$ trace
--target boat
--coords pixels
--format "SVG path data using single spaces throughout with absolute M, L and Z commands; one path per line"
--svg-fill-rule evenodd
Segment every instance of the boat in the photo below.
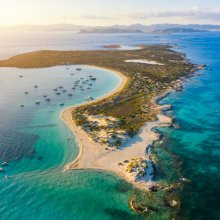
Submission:
M 92 86 L 92 83 L 89 83 L 91 84 L 87 84 L 90 86 Z
M 79 86 L 79 88 L 82 88 L 82 86 Z
M 51 99 L 50 98 L 46 98 L 46 101 L 50 101 Z
M 91 90 L 91 88 L 89 87 L 86 89 Z
M 84 100 L 94 100 L 94 98 L 90 96 L 88 96 L 84 98 L 86 99 Z
M 60 95 L 60 92 L 58 92 L 55 94 Z
M 59 89 L 55 88 L 52 90 L 56 91 Z
M 94 77 L 92 77 L 91 80 L 94 81 L 97 79 Z
M 62 86 L 57 87 L 61 89 L 64 87 Z
M 70 94 L 69 92 L 68 96 L 72 96 L 71 92 Z
M 65 89 L 61 90 L 64 92 L 67 92 L 67 90 Z
M 73 73 L 69 74 L 73 76 L 74 74 Z
M 72 87 L 72 90 L 75 90 L 75 87 Z
M 36 86 L 35 84 L 34 88 L 38 88 L 37 84 Z
M 19 75 L 20 78 L 24 77 L 22 76 L 24 75 Z
M 5 161 L 1 162 L 2 167 L 3 166 L 6 166 L 8 164 L 6 163 L 8 162 Z
M 76 68 L 77 71 L 81 71 L 83 69 L 79 68 Z
M 28 94 L 27 90 L 25 93 L 26 94 Z
M 64 103 L 60 103 L 60 106 L 64 106 Z
M 35 104 L 40 104 L 40 101 L 36 101 Z
M 4 172 L 4 169 L 2 168 L 0 168 L 0 172 Z
M 24 104 L 21 104 L 20 107 L 24 107 Z
M 94 100 L 94 99 L 91 95 L 91 91 L 89 89 L 88 94 L 89 95 L 85 97 L 85 100 Z
M 46 95 L 42 96 L 45 98 L 48 96 Z

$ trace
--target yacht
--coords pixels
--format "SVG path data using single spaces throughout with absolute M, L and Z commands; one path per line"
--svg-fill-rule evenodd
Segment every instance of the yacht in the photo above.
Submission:
M 86 99 L 84 100 L 94 100 L 94 98 L 90 96 L 88 96 L 84 98 Z
M 4 160 L 1 164 L 2 166 L 6 166 L 7 164 L 6 160 L 5 162 Z

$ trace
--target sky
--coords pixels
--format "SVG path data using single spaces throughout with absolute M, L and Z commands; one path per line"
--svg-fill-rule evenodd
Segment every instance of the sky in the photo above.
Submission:
M 220 0 L 0 0 L 0 26 L 10 26 L 24 24 L 49 24 L 68 23 L 79 25 L 93 26 L 102 25 L 112 25 L 116 24 L 125 25 L 137 23 L 148 25 L 158 23 L 174 23 L 187 24 L 191 23 L 208 24 L 220 24 Z

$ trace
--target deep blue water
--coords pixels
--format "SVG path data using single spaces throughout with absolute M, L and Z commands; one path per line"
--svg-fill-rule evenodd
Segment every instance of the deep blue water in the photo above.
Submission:
M 168 154 L 170 159 L 169 164 L 176 164 L 179 175 L 190 179 L 191 183 L 186 184 L 185 188 L 181 194 L 182 204 L 180 212 L 181 219 L 220 219 L 220 188 L 219 184 L 220 180 L 220 128 L 219 130 L 220 119 L 220 37 L 219 33 L 207 33 L 202 35 L 197 34 L 191 35 L 176 35 L 171 37 L 171 41 L 174 39 L 177 43 L 180 51 L 184 52 L 192 62 L 200 64 L 207 64 L 207 69 L 199 72 L 202 75 L 190 79 L 185 85 L 185 89 L 180 93 L 173 93 L 161 102 L 172 104 L 174 108 L 172 114 L 180 128 L 178 129 L 160 129 L 165 136 L 165 140 L 158 150 L 162 160 L 164 154 Z M 170 172 L 165 167 L 164 172 L 171 178 Z
M 11 165 L 7 167 L 9 175 L 15 176 L 11 179 L 5 181 L 3 173 L 0 180 L 1 192 L 0 213 L 1 219 L 47 219 L 51 217 L 58 219 L 140 219 L 144 218 L 136 215 L 129 210 L 128 199 L 132 191 L 132 187 L 125 191 L 119 190 L 126 184 L 118 178 L 107 173 L 97 172 L 87 172 L 63 173 L 61 167 L 77 154 L 77 143 L 59 119 L 60 109 L 59 104 L 64 98 L 66 105 L 82 102 L 84 95 L 78 94 L 79 100 L 70 100 L 67 96 L 57 97 L 55 103 L 48 104 L 44 103 L 37 110 L 33 102 L 54 87 L 56 82 L 60 82 L 59 76 L 61 72 L 66 74 L 62 79 L 67 88 L 71 77 L 63 68 L 57 71 L 46 69 L 40 70 L 28 70 L 23 80 L 27 80 L 23 88 L 19 83 L 19 78 L 13 81 L 14 75 L 18 76 L 20 70 L 14 70 L 10 69 L 0 70 L 5 73 L 5 78 L 0 79 L 1 92 L 0 99 L 0 128 L 1 144 L 6 142 L 9 149 L 7 156 L 11 156 Z M 39 33 L 33 38 L 33 33 L 19 33 L 18 44 L 14 40 L 13 35 L 8 39 L 6 35 L 2 36 L 0 57 L 6 57 L 13 54 L 38 49 L 65 49 L 70 45 L 69 49 L 101 49 L 102 45 L 111 44 L 135 45 L 140 44 L 169 44 L 174 45 L 174 49 L 185 53 L 192 63 L 207 64 L 207 69 L 199 72 L 201 76 L 195 76 L 185 83 L 183 92 L 171 94 L 160 103 L 173 104 L 173 111 L 169 113 L 176 119 L 175 123 L 179 125 L 178 129 L 173 128 L 159 129 L 164 135 L 164 142 L 156 147 L 158 158 L 158 164 L 164 179 L 172 182 L 177 181 L 179 177 L 189 178 L 191 182 L 186 184 L 180 194 L 181 198 L 181 208 L 179 214 L 180 219 L 220 219 L 220 172 L 220 91 L 220 32 L 183 34 L 159 36 L 140 34 L 130 34 L 104 35 L 92 35 L 82 36 L 69 33 Z M 23 91 L 28 88 L 35 92 L 33 100 L 24 96 Z M 93 95 L 97 97 L 114 88 L 117 78 L 106 91 L 99 90 Z M 57 77 L 54 82 L 50 80 L 51 88 L 47 88 L 49 71 Z M 151 219 L 169 219 L 166 214 L 156 213 Z M 38 84 L 43 83 L 36 92 L 33 88 L 33 80 L 39 80 Z M 107 85 L 111 76 L 106 73 L 101 82 Z M 9 148 L 14 146 L 21 150 L 15 153 Z M 21 112 L 20 103 L 25 104 L 25 108 Z M 12 83 L 15 89 L 9 89 Z M 39 72 L 44 81 L 38 76 Z M 67 141 L 71 137 L 71 144 Z M 39 156 L 44 158 L 39 161 Z M 46 90 L 40 89 L 45 86 Z M 3 110 L 7 108 L 7 113 Z M 27 140 L 23 144 L 22 140 Z

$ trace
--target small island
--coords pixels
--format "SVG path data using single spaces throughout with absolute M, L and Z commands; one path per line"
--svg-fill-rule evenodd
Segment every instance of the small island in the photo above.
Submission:
M 182 88 L 182 82 L 196 71 L 202 68 L 192 64 L 186 59 L 184 54 L 179 53 L 173 50 L 170 46 L 165 45 L 143 46 L 138 50 L 118 50 L 76 51 L 37 51 L 18 55 L 5 60 L 0 61 L 0 67 L 37 68 L 61 65 L 90 65 L 111 70 L 121 78 L 121 83 L 114 91 L 99 99 L 90 101 L 84 104 L 66 109 L 61 113 L 61 117 L 66 124 L 73 132 L 77 139 L 80 149 L 77 157 L 72 163 L 65 165 L 65 170 L 76 169 L 98 169 L 112 172 L 120 176 L 140 189 L 149 190 L 153 187 L 158 187 L 157 183 L 153 181 L 155 177 L 155 165 L 154 158 L 147 153 L 153 142 L 159 140 L 160 136 L 151 129 L 160 126 L 168 126 L 172 125 L 172 119 L 161 113 L 172 106 L 165 105 L 161 106 L 157 102 L 173 90 L 180 91 Z

